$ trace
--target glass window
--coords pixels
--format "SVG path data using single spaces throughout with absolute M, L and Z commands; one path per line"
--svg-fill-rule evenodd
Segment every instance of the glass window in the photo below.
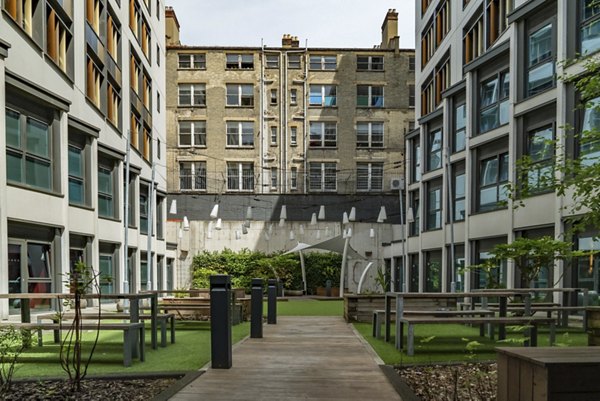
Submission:
M 148 190 L 146 187 L 140 187 L 139 205 L 140 225 L 140 232 L 143 234 L 148 234 L 148 198 L 147 194 Z
M 536 191 L 545 189 L 550 185 L 553 174 L 553 164 L 554 148 L 553 144 L 554 134 L 553 126 L 550 125 L 529 131 L 527 135 L 527 150 L 531 163 L 531 167 L 527 172 L 527 185 L 531 191 Z
M 7 180 L 26 184 L 38 188 L 48 190 L 52 189 L 52 161 L 50 128 L 48 124 L 7 108 L 6 113 L 6 136 Z
M 270 137 L 271 145 L 276 145 L 277 143 L 278 134 L 277 133 L 277 126 L 271 126 L 270 129 Z
M 178 54 L 178 69 L 206 69 L 206 54 Z
M 297 189 L 298 185 L 298 171 L 297 167 L 292 167 L 291 169 L 290 186 L 292 190 L 293 190 Z
M 206 121 L 178 121 L 178 131 L 179 147 L 206 147 Z
M 314 191 L 337 191 L 337 164 L 334 162 L 311 162 L 309 165 L 309 190 Z
M 480 133 L 484 133 L 500 126 L 508 123 L 508 102 L 510 79 L 510 73 L 506 71 L 498 74 L 492 78 L 481 83 L 480 90 Z
M 252 163 L 228 162 L 227 165 L 227 189 L 230 191 L 254 191 L 254 171 Z
M 292 105 L 296 105 L 297 103 L 297 89 L 290 89 L 290 102 Z
M 300 55 L 288 54 L 288 68 L 293 69 L 300 69 L 301 67 L 301 57 Z
M 362 71 L 382 71 L 384 64 L 384 56 L 357 56 L 357 70 Z
M 356 125 L 357 145 L 357 148 L 382 148 L 384 145 L 384 122 L 358 122 Z
M 529 32 L 528 41 L 528 54 L 527 77 L 527 95 L 531 96 L 551 87 L 554 86 L 554 72 L 555 66 L 553 54 L 553 28 L 552 23 L 548 23 L 530 34 Z
M 582 131 L 580 137 L 579 150 L 579 154 L 581 162 L 584 166 L 590 166 L 596 163 L 600 160 L 600 141 L 598 138 L 598 134 L 600 131 L 600 97 L 598 97 L 586 102 L 582 125 Z
M 226 69 L 254 69 L 254 58 L 253 54 L 226 54 Z
M 419 182 L 421 178 L 421 150 L 418 138 L 412 141 L 412 148 L 413 146 L 412 153 L 413 158 L 412 169 L 412 178 L 413 182 Z
M 461 103 L 456 106 L 454 112 L 454 127 L 453 150 L 454 152 L 458 152 L 464 150 L 466 146 L 466 103 Z
M 271 176 L 271 188 L 273 189 L 277 189 L 278 183 L 278 177 L 277 168 L 275 167 L 271 167 L 271 172 L 270 170 Z
M 337 57 L 334 55 L 329 56 L 323 55 L 310 55 L 309 66 L 311 70 L 336 70 L 337 66 Z
M 482 211 L 492 210 L 503 207 L 502 202 L 507 200 L 508 196 L 508 191 L 507 187 L 508 179 L 508 153 L 504 153 L 481 161 L 480 164 L 479 197 L 479 210 Z
M 591 291 L 600 292 L 600 257 L 596 252 L 595 254 L 576 258 L 577 273 L 576 284 L 577 287 L 586 288 Z M 577 250 L 584 251 L 597 251 L 600 247 L 600 239 L 596 238 L 589 233 L 587 234 L 583 234 L 577 238 Z M 577 302 L 581 303 L 581 299 Z
M 100 254 L 99 261 L 99 274 L 100 290 L 102 294 L 110 294 L 115 293 L 115 289 L 116 275 L 114 271 L 113 255 L 109 254 Z
M 227 147 L 249 147 L 254 145 L 254 123 L 250 121 L 228 121 L 226 125 Z
M 412 216 L 413 222 L 409 222 L 409 235 L 414 236 L 419 235 L 420 229 L 420 210 L 419 191 L 418 190 L 414 191 L 411 191 L 409 197 L 409 208 L 412 209 Z
M 273 105 L 277 105 L 277 89 L 271 89 L 270 94 L 270 104 Z
M 600 49 L 600 5 L 597 0 L 579 0 L 581 7 L 580 30 L 580 53 L 583 55 L 592 54 Z
M 226 93 L 227 106 L 250 107 L 254 105 L 253 98 L 254 100 L 254 89 L 252 84 L 227 84 L 227 95 Z
M 293 126 L 291 127 L 290 128 L 290 145 L 297 145 L 297 127 Z
M 98 212 L 100 216 L 109 217 L 114 217 L 114 193 L 113 172 L 111 167 L 99 165 L 98 168 Z
M 266 57 L 266 68 L 278 68 L 279 66 L 279 55 L 275 54 L 267 54 Z
M 314 106 L 333 107 L 337 105 L 336 86 L 334 85 L 310 85 L 309 105 Z
M 310 139 L 309 143 L 310 147 L 337 147 L 337 122 L 310 122 Z
M 428 171 L 430 171 L 441 168 L 442 164 L 442 133 L 441 129 L 437 129 L 429 133 L 428 138 L 428 158 L 427 163 Z
M 466 185 L 466 178 L 465 174 L 464 169 L 459 170 L 461 171 L 456 171 L 454 178 L 454 186 L 453 190 L 454 200 L 454 215 L 453 217 L 454 221 L 460 221 L 465 220 L 465 207 Z
M 441 183 L 429 183 L 428 186 L 427 213 L 427 230 L 437 229 L 441 228 L 442 222 L 441 220 L 442 216 L 442 198 Z
M 357 107 L 384 107 L 384 90 L 383 86 L 357 85 Z
M 442 288 L 442 255 L 441 251 L 430 251 L 425 253 L 425 292 L 441 292 Z
M 207 190 L 207 179 L 206 162 L 181 162 L 179 165 L 179 172 L 180 190 Z
M 84 168 L 84 154 L 83 149 L 73 145 L 69 145 L 68 150 L 68 160 L 69 182 L 69 202 L 73 204 L 77 204 L 81 205 L 85 203 L 85 190 L 84 183 L 85 185 Z
M 383 190 L 383 163 L 357 163 L 356 186 L 357 191 L 376 191 L 378 192 Z
M 180 106 L 206 106 L 206 88 L 205 84 L 178 84 L 178 101 Z

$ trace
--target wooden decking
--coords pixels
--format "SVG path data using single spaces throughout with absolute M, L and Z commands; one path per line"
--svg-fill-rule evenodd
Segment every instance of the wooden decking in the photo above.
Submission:
M 248 339 L 233 349 L 233 367 L 228 370 L 210 369 L 171 399 L 175 400 L 232 401 L 245 400 L 260 401 L 298 401 L 302 400 L 321 401 L 364 401 L 373 400 L 402 401 L 378 365 L 374 356 L 353 331 L 351 326 L 340 317 L 283 317 L 279 316 L 277 325 L 264 325 L 262 339 Z

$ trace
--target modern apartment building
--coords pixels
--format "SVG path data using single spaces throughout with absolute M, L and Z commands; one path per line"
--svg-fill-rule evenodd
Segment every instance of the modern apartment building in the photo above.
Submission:
M 167 287 L 172 284 L 173 258 L 169 259 L 166 240 L 165 50 L 164 46 L 165 20 L 162 1 L 118 0 L 55 1 L 51 0 L 3 0 L 0 4 L 0 149 L 3 155 L 0 172 L 0 293 L 67 291 L 67 275 L 75 262 L 82 261 L 101 274 L 101 288 L 105 293 Z M 1 316 L 17 310 L 19 302 L 0 301 Z M 48 301 L 40 300 L 33 307 L 48 307 Z
M 398 16 L 395 10 L 388 10 L 382 26 L 382 44 L 372 48 L 312 48 L 302 44 L 296 36 L 284 35 L 280 46 L 226 47 L 184 45 L 179 42 L 179 24 L 173 8 L 167 8 L 167 130 L 168 189 L 170 197 L 178 202 L 178 215 L 173 219 L 200 222 L 195 233 L 191 233 L 191 254 L 203 249 L 242 248 L 267 250 L 259 235 L 266 229 L 255 221 L 249 235 L 236 239 L 235 232 L 246 217 L 247 206 L 254 210 L 254 219 L 264 222 L 279 221 L 281 205 L 287 205 L 287 224 L 307 224 L 321 204 L 327 208 L 326 220 L 340 222 L 344 211 L 349 212 L 352 205 L 357 207 L 357 222 L 375 223 L 381 205 L 387 205 L 391 222 L 399 222 L 399 213 L 397 209 L 399 181 L 403 175 L 404 136 L 412 127 L 414 119 L 414 50 L 400 49 L 397 33 Z M 219 215 L 224 224 L 231 223 L 235 228 L 209 234 L 209 216 L 214 204 L 220 204 Z M 289 249 L 291 244 L 286 242 L 291 226 L 285 225 L 285 235 L 274 235 L 270 249 Z
M 547 141 L 555 138 L 566 148 L 568 157 L 599 156 L 578 141 L 578 132 L 600 126 L 597 111 L 580 107 L 583 103 L 600 101 L 581 97 L 571 84 L 556 77 L 586 73 L 581 63 L 566 66 L 561 62 L 581 53 L 595 57 L 600 49 L 600 8 L 591 1 L 515 0 L 423 0 L 417 2 L 416 13 L 417 50 L 416 61 L 416 91 L 420 96 L 416 103 L 417 129 L 407 135 L 406 193 L 408 238 L 402 252 L 389 246 L 385 256 L 395 259 L 400 284 L 410 291 L 450 291 L 452 282 L 459 289 L 474 289 L 486 286 L 488 277 L 476 271 L 463 271 L 462 267 L 481 263 L 495 244 L 510 242 L 519 236 L 533 238 L 546 235 L 562 239 L 567 228 L 563 219 L 570 211 L 570 198 L 560 196 L 544 187 L 543 176 L 550 171 L 555 150 Z M 533 285 L 542 286 L 586 287 L 594 291 L 599 291 L 600 259 L 594 256 L 548 267 Z M 498 266 L 492 273 L 499 283 L 510 288 L 521 286 L 518 271 L 509 264 Z M 527 186 L 535 195 L 524 200 L 525 206 L 514 208 L 515 202 L 508 197 L 506 186 L 510 182 Z M 572 241 L 576 249 L 598 249 L 600 243 L 591 237 L 598 234 L 597 228 L 591 227 L 589 232 L 578 234 Z M 517 177 L 515 165 L 524 154 L 530 156 L 534 166 L 526 177 Z

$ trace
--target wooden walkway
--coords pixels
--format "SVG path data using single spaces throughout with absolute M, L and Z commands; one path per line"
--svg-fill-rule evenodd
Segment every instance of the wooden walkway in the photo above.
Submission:
M 341 317 L 278 317 L 278 325 L 264 325 L 262 339 L 248 339 L 233 349 L 233 367 L 228 370 L 210 369 L 178 393 L 172 400 L 235 401 L 298 401 L 302 400 L 321 401 L 367 401 L 371 400 L 402 401 L 378 365 L 374 355 L 354 332 L 351 325 L 345 323 Z

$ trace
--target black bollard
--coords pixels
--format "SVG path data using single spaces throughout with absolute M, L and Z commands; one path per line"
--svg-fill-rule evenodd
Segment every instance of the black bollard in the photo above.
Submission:
M 277 301 L 278 279 L 268 279 L 268 287 L 267 291 L 268 299 L 267 324 L 277 324 Z
M 263 336 L 262 324 L 263 314 L 263 288 L 264 284 L 263 279 L 257 278 L 253 278 L 251 284 L 251 325 L 250 338 L 262 338 Z
M 327 297 L 331 297 L 332 295 L 332 281 L 330 280 L 326 280 L 326 295 Z
M 231 281 L 229 275 L 211 275 L 210 280 L 211 343 L 211 350 L 212 368 L 217 369 L 229 369 L 232 365 L 232 338 L 231 315 Z

